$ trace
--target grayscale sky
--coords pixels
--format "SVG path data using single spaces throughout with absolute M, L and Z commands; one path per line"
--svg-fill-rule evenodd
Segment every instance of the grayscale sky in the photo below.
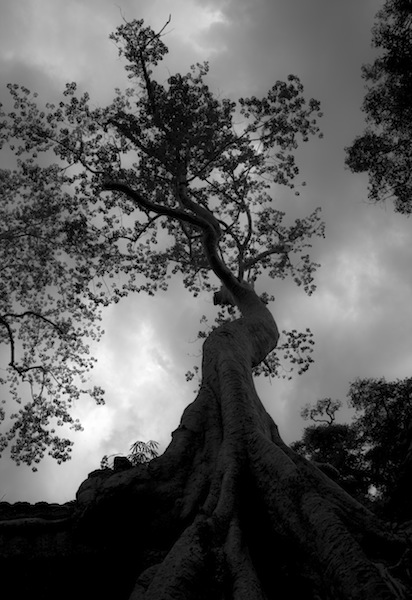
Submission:
M 278 190 L 273 200 L 291 219 L 305 216 L 321 205 L 326 226 L 326 239 L 315 243 L 312 256 L 322 265 L 316 278 L 317 292 L 310 298 L 288 281 L 271 281 L 269 290 L 277 299 L 271 307 L 281 329 L 311 327 L 316 339 L 315 363 L 305 375 L 288 380 L 257 381 L 262 401 L 279 426 L 281 434 L 288 443 L 300 437 L 304 424 L 299 414 L 303 404 L 325 397 L 345 399 L 349 383 L 357 377 L 405 378 L 411 375 L 412 353 L 411 221 L 394 213 L 390 204 L 380 207 L 368 204 L 366 176 L 354 175 L 344 168 L 344 149 L 363 128 L 364 118 L 360 108 L 364 93 L 360 66 L 375 56 L 370 43 L 373 18 L 383 2 L 365 0 L 101 0 L 2 0 L 0 12 L 0 100 L 7 102 L 6 82 L 22 83 L 46 100 L 57 100 L 67 81 L 77 81 L 81 90 L 88 90 L 96 106 L 111 101 L 114 87 L 125 85 L 124 70 L 109 35 L 124 19 L 142 18 L 155 29 L 160 29 L 171 14 L 172 20 L 165 40 L 171 51 L 158 72 L 166 78 L 174 71 L 185 71 L 196 61 L 210 60 L 210 86 L 223 97 L 264 95 L 276 80 L 293 73 L 301 78 L 308 96 L 320 99 L 324 116 L 321 125 L 325 139 L 311 141 L 298 152 L 302 179 L 308 183 L 299 196 Z M 155 439 L 164 451 L 186 405 L 194 399 L 196 384 L 185 382 L 184 372 L 199 361 L 200 347 L 195 341 L 201 314 L 213 315 L 214 309 L 211 297 L 192 298 L 177 280 L 168 291 L 155 298 L 133 296 L 106 311 L 104 319 L 105 338 L 95 350 L 98 361 L 92 381 L 106 388 L 106 407 L 96 407 L 86 401 L 75 406 L 75 413 L 83 422 L 86 431 L 74 435 L 73 460 L 61 466 L 46 460 L 35 473 L 4 458 L 0 460 L 0 499 L 13 502 L 18 500 L 60 502 L 70 500 L 88 473 L 98 467 L 103 454 L 126 453 L 133 441 Z M 3 364 L 8 360 L 7 348 L 0 348 Z M 0 166 L 6 166 L 11 159 L 3 152 Z

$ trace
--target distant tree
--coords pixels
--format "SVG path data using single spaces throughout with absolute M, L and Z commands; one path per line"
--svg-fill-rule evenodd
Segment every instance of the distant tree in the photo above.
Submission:
M 314 407 L 307 403 L 301 410 L 301 415 L 304 420 L 308 420 L 309 419 L 315 422 L 326 423 L 324 424 L 330 425 L 334 423 L 336 413 L 340 408 L 342 404 L 340 400 L 333 400 L 330 398 L 326 398 L 322 399 L 318 399 Z
M 162 83 L 158 65 L 167 52 L 162 36 L 137 20 L 120 26 L 113 35 L 133 85 L 103 109 L 90 105 L 87 94 L 77 98 L 74 84 L 66 87 L 66 100 L 42 111 L 27 91 L 11 86 L 16 112 L 4 117 L 3 136 L 21 155 L 19 170 L 10 175 L 14 181 L 21 169 L 32 167 L 36 155 L 56 153 L 61 195 L 71 196 L 73 220 L 84 219 L 96 263 L 85 252 L 86 272 L 96 276 L 82 285 L 98 307 L 107 297 L 102 274 L 123 274 L 110 294 L 117 298 L 131 290 L 154 293 L 180 272 L 187 289 L 197 296 L 201 290 L 211 293 L 220 312 L 228 310 L 204 341 L 201 384 L 196 399 L 187 407 L 166 451 L 158 458 L 124 471 L 97 470 L 78 489 L 75 516 L 47 530 L 47 540 L 59 535 L 52 565 L 88 563 L 93 552 L 109 565 L 115 559 L 120 568 L 106 570 L 103 578 L 90 568 L 85 576 L 103 580 L 103 596 L 115 581 L 117 597 L 151 600 L 272 599 L 283 593 L 304 599 L 385 600 L 408 597 L 408 573 L 402 562 L 407 539 L 373 515 L 321 471 L 283 443 L 276 426 L 257 396 L 252 374 L 265 360 L 270 366 L 280 333 L 267 304 L 273 299 L 261 286 L 266 279 L 290 276 L 310 294 L 316 265 L 307 252 L 313 237 L 324 235 L 318 211 L 287 226 L 273 204 L 273 183 L 292 186 L 298 172 L 293 155 L 299 141 L 317 133 L 318 102 L 304 99 L 302 86 L 296 76 L 274 84 L 264 98 L 242 98 L 239 102 L 215 97 L 205 82 L 209 66 L 196 64 L 186 75 L 175 74 Z M 20 570 L 24 546 L 31 566 L 34 562 L 32 545 L 18 543 Z M 15 522 L 9 531 L 20 540 L 23 533 Z M 71 541 L 70 552 L 60 546 L 65 533 Z M 394 562 L 400 563 L 395 577 L 390 570 Z M 80 548 L 77 563 L 73 561 L 74 548 Z M 76 585 L 76 598 L 87 584 Z M 299 333 L 291 338 L 301 348 Z M 43 198 L 47 183 L 37 191 Z
M 313 462 L 326 473 L 334 479 L 352 495 L 364 503 L 369 497 L 368 493 L 371 485 L 371 479 L 364 458 L 364 450 L 357 431 L 352 424 L 335 423 L 336 413 L 342 406 L 342 401 L 326 398 L 317 401 L 315 406 L 305 405 L 300 414 L 304 420 L 310 419 L 317 424 L 306 426 L 301 439 L 291 444 L 291 448 L 307 459 Z
M 307 426 L 304 430 L 302 438 L 291 445 L 294 450 L 327 471 L 330 465 L 337 470 L 335 477 L 343 487 L 363 502 L 374 499 L 375 509 L 383 510 L 392 516 L 402 514 L 403 519 L 412 516 L 410 508 L 411 498 L 409 482 L 412 472 L 412 379 L 399 380 L 388 382 L 382 379 L 357 379 L 351 383 L 348 393 L 348 405 L 357 411 L 349 424 L 338 424 L 334 422 L 336 411 L 341 407 L 341 402 L 328 399 L 318 400 L 314 407 L 307 405 L 302 409 L 301 415 L 305 420 L 310 419 L 321 424 Z
M 408 518 L 412 518 L 412 513 L 410 508 L 412 497 L 409 484 L 412 473 L 412 426 L 412 379 L 397 380 L 392 383 L 382 379 L 358 379 L 351 384 L 348 395 L 349 399 L 349 405 L 355 408 L 356 412 L 353 425 L 360 443 L 364 449 L 364 456 L 371 480 L 379 497 L 390 506 L 390 511 L 395 511 L 400 502 L 399 510 L 408 511 Z
M 409 215 L 412 211 L 412 102 L 412 5 L 411 0 L 386 0 L 383 7 L 378 13 L 372 36 L 373 46 L 381 51 L 378 57 L 372 64 L 363 66 L 363 77 L 366 81 L 367 91 L 362 108 L 366 114 L 367 128 L 347 149 L 346 163 L 353 172 L 367 172 L 369 176 L 369 198 L 374 202 L 380 202 L 392 197 L 394 203 L 395 211 Z

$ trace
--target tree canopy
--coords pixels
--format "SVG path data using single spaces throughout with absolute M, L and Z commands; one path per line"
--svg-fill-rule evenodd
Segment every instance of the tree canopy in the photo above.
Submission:
M 2 289 L 0 297 L 0 341 L 9 347 L 9 363 L 2 378 L 3 396 L 0 415 L 7 429 L 0 437 L 0 452 L 9 445 L 13 459 L 31 464 L 40 460 L 47 451 L 59 461 L 69 459 L 72 441 L 57 435 L 55 427 L 67 424 L 78 430 L 81 426 L 69 413 L 74 401 L 84 392 L 103 403 L 103 389 L 87 387 L 88 375 L 94 361 L 90 345 L 101 338 L 101 310 L 131 292 L 155 293 L 166 288 L 171 277 L 180 276 L 186 288 L 196 297 L 202 290 L 213 294 L 221 308 L 218 322 L 234 313 L 234 301 L 223 282 L 233 279 L 253 287 L 259 280 L 290 277 L 309 294 L 314 290 L 314 273 L 318 265 L 308 255 L 312 237 L 324 234 L 319 209 L 290 225 L 284 223 L 284 213 L 274 208 L 273 195 L 277 184 L 294 188 L 299 171 L 293 156 L 299 142 L 320 134 L 316 120 L 321 114 L 317 100 L 305 101 L 301 81 L 291 74 L 286 82 L 277 81 L 263 98 L 253 96 L 236 100 L 217 97 L 207 86 L 208 63 L 193 65 L 185 75 L 175 74 L 163 79 L 159 65 L 168 51 L 163 41 L 163 30 L 156 33 L 139 19 L 122 24 L 111 37 L 125 63 L 131 86 L 123 91 L 117 89 L 110 105 L 98 108 L 86 92 L 79 93 L 75 83 L 68 83 L 58 104 L 42 103 L 37 93 L 16 84 L 8 84 L 14 109 L 0 112 L 0 143 L 17 157 L 15 168 L 1 170 L 0 240 Z M 302 372 L 311 364 L 311 333 L 293 331 L 286 334 L 283 352 Z M 279 355 L 269 355 L 256 372 L 279 373 Z M 20 405 L 15 413 L 5 414 L 6 401 L 11 397 Z M 273 295 L 259 287 L 263 302 L 274 300 Z
M 387 382 L 384 378 L 376 379 L 355 380 L 351 385 L 348 393 L 349 405 L 354 407 L 356 411 L 353 427 L 364 450 L 364 457 L 370 476 L 370 480 L 380 498 L 386 502 L 390 502 L 393 496 L 398 493 L 397 488 L 405 471 L 410 478 L 411 459 L 410 455 L 412 412 L 412 382 L 410 378 L 391 382 Z M 403 501 L 408 501 L 406 496 Z
M 352 423 L 336 423 L 336 415 L 342 405 L 342 401 L 325 398 L 317 401 L 314 406 L 305 405 L 300 413 L 304 420 L 310 420 L 314 423 L 305 427 L 301 439 L 291 444 L 292 448 L 307 459 L 313 461 L 333 479 L 337 481 L 352 495 L 364 503 L 368 501 L 368 494 L 371 482 L 365 463 L 364 454 L 364 448 L 359 438 L 358 432 Z
M 393 199 L 395 211 L 405 214 L 412 213 L 412 157 L 411 148 L 412 126 L 412 108 L 411 104 L 412 88 L 412 40 L 411 36 L 412 20 L 412 4 L 410 0 L 387 0 L 377 15 L 376 23 L 372 32 L 372 43 L 380 52 L 374 63 L 363 66 L 363 77 L 366 82 L 367 91 L 363 104 L 367 125 L 363 134 L 357 137 L 347 150 L 346 163 L 353 172 L 367 172 L 369 179 L 369 198 L 374 202 L 381 202 L 389 198 Z
M 329 399 L 319 400 L 314 407 L 306 406 L 301 413 L 303 418 L 319 422 L 305 428 L 302 439 L 292 444 L 293 449 L 309 459 L 322 464 L 329 464 L 338 471 L 334 475 L 342 485 L 363 502 L 374 500 L 375 506 L 383 507 L 387 506 L 392 515 L 400 508 L 400 504 L 407 504 L 409 495 L 406 491 L 404 480 L 409 480 L 411 464 L 412 380 L 408 378 L 390 382 L 381 379 L 357 379 L 350 384 L 347 396 L 348 406 L 355 409 L 355 413 L 350 423 L 335 423 L 335 415 L 343 403 Z

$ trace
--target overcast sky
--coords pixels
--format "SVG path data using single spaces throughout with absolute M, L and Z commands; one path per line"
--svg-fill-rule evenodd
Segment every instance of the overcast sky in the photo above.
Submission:
M 280 329 L 311 327 L 316 339 L 315 363 L 307 373 L 290 381 L 256 382 L 262 400 L 288 444 L 300 437 L 304 424 L 299 414 L 303 404 L 325 397 L 345 399 L 349 383 L 357 377 L 405 378 L 411 375 L 412 353 L 411 221 L 394 213 L 390 204 L 381 208 L 367 203 L 367 177 L 352 174 L 344 168 L 344 149 L 363 128 L 363 115 L 360 108 L 365 89 L 360 74 L 361 64 L 374 58 L 369 36 L 374 17 L 382 2 L 370 0 L 129 0 L 2 0 L 0 18 L 0 97 L 4 99 L 7 82 L 22 83 L 46 99 L 56 99 L 67 81 L 76 80 L 82 90 L 87 89 L 96 105 L 110 101 L 114 87 L 125 84 L 124 70 L 109 35 L 124 19 L 142 18 L 155 29 L 162 27 L 171 13 L 172 20 L 166 40 L 171 50 L 163 67 L 165 80 L 172 71 L 186 71 L 193 62 L 210 60 L 210 86 L 222 96 L 263 95 L 275 81 L 293 73 L 301 78 L 307 94 L 322 101 L 324 139 L 308 143 L 299 154 L 302 179 L 308 183 L 299 197 L 283 192 L 274 201 L 290 218 L 303 217 L 321 205 L 326 226 L 326 240 L 317 242 L 312 256 L 323 265 L 317 276 L 317 292 L 310 298 L 289 282 L 270 282 L 277 301 L 271 306 Z M 76 435 L 72 461 L 61 466 L 46 460 L 34 475 L 28 467 L 17 467 L 4 458 L 0 462 L 0 499 L 13 502 L 18 500 L 60 502 L 71 500 L 88 473 L 98 467 L 103 454 L 125 453 L 135 440 L 157 440 L 164 451 L 186 405 L 194 399 L 195 383 L 186 383 L 184 373 L 199 360 L 199 346 L 194 342 L 201 314 L 213 315 L 212 299 L 206 296 L 196 301 L 176 281 L 169 290 L 154 299 L 135 295 L 107 311 L 103 324 L 107 334 L 96 350 L 98 361 L 93 380 L 107 389 L 107 404 L 102 409 L 87 402 L 76 405 L 76 415 L 82 419 L 86 431 Z

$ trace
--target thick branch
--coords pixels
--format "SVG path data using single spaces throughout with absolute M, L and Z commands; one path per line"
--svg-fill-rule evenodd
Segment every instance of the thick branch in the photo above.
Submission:
M 138 207 L 143 208 L 148 211 L 156 212 L 156 214 L 179 220 L 181 222 L 189 223 L 191 225 L 202 230 L 209 226 L 203 219 L 179 209 L 172 208 L 160 205 L 144 198 L 136 191 L 127 184 L 122 182 L 108 181 L 103 184 L 102 191 L 117 191 L 125 194 L 136 203 Z
M 239 281 L 221 259 L 218 250 L 218 244 L 221 233 L 219 223 L 209 210 L 195 203 L 189 198 L 185 189 L 186 184 L 182 183 L 180 191 L 183 206 L 189 208 L 195 215 L 180 209 L 167 207 L 150 201 L 144 198 L 126 183 L 109 181 L 103 185 L 103 191 L 117 191 L 125 194 L 135 202 L 141 208 L 191 225 L 201 230 L 203 234 L 203 247 L 210 267 L 221 282 L 234 297 L 234 301 L 244 315 L 250 310 L 251 306 L 261 302 L 253 290 L 243 282 Z
M 140 207 L 145 209 L 170 218 L 175 219 L 183 223 L 187 223 L 199 229 L 203 232 L 203 239 L 206 255 L 211 268 L 224 285 L 230 284 L 232 288 L 237 281 L 231 272 L 224 264 L 218 255 L 217 246 L 221 234 L 218 222 L 210 211 L 200 206 L 194 202 L 185 195 L 182 204 L 192 210 L 195 214 L 176 208 L 167 207 L 150 201 L 144 198 L 126 183 L 108 181 L 103 186 L 103 191 L 117 191 L 125 194 L 135 202 Z
M 182 205 L 190 210 L 199 217 L 207 222 L 209 227 L 213 228 L 218 238 L 221 236 L 221 231 L 219 221 L 214 216 L 212 212 L 207 208 L 193 201 L 190 197 L 187 190 L 188 186 L 186 177 L 186 173 L 182 173 L 179 177 L 178 182 L 178 189 L 179 199 Z

